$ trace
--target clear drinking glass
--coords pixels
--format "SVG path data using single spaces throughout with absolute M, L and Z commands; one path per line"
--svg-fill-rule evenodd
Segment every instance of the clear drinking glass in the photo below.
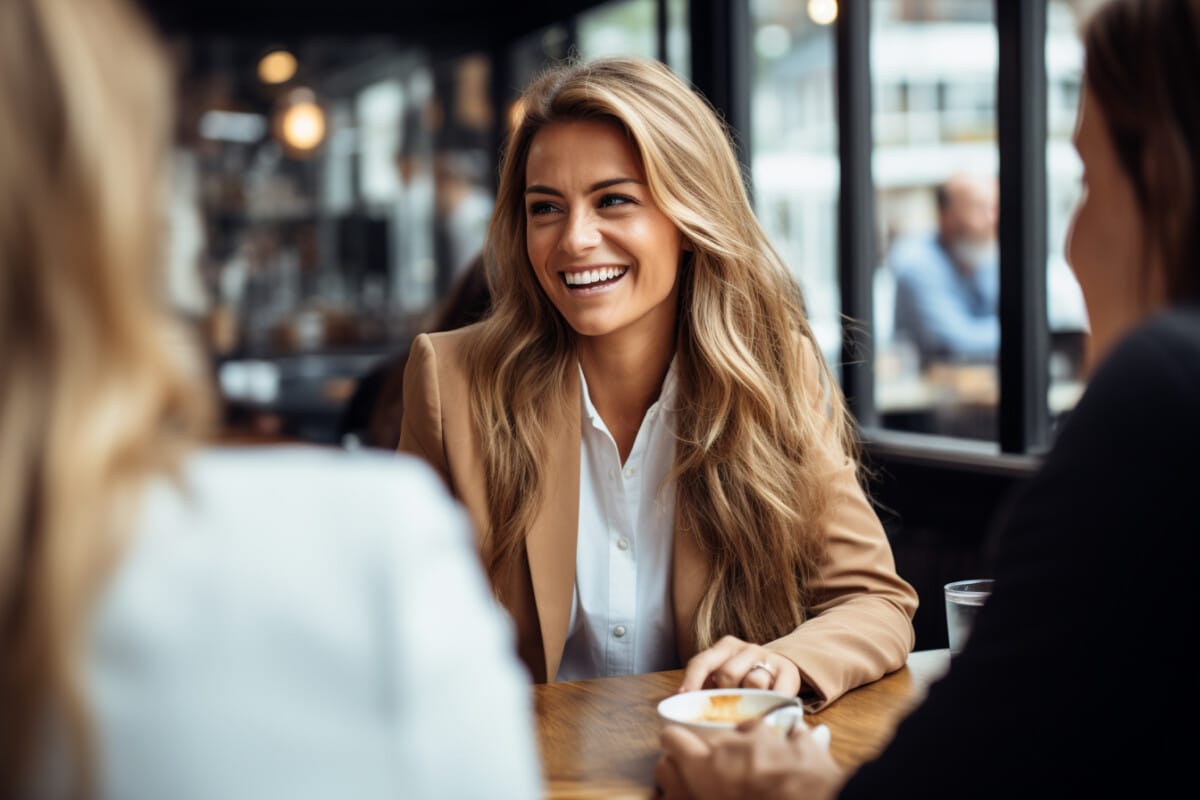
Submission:
M 952 654 L 960 652 L 967 639 L 979 610 L 991 594 L 994 581 L 990 579 L 968 579 L 948 583 L 944 587 L 946 619 L 949 648 Z

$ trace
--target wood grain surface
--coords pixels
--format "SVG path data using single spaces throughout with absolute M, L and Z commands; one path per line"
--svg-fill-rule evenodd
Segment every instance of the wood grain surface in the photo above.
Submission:
M 683 676 L 682 669 L 649 674 L 535 685 L 534 694 L 547 797 L 555 800 L 634 799 L 653 798 L 653 769 L 659 754 L 657 702 L 675 692 Z M 851 768 L 874 756 L 890 738 L 898 721 L 922 698 L 927 687 L 949 667 L 949 650 L 931 650 L 911 653 L 906 667 L 847 694 L 819 713 L 806 716 L 811 725 L 824 723 L 831 729 L 831 750 L 837 762 Z

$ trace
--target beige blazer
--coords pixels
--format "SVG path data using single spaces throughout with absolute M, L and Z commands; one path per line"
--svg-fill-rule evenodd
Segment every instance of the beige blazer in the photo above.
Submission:
M 834 504 L 827 518 L 828 557 L 816 585 L 809 619 L 791 633 L 765 645 L 794 661 L 800 667 L 806 708 L 817 710 L 847 691 L 901 667 L 914 643 L 912 617 L 918 605 L 915 590 L 898 576 L 888 540 L 857 479 L 853 465 L 839 445 L 831 442 L 827 449 L 835 488 Z M 517 629 L 518 651 L 536 682 L 552 681 L 558 670 L 568 632 L 574 587 L 578 522 L 581 445 L 580 413 L 566 413 L 547 434 L 553 443 L 543 465 L 544 503 L 527 535 L 525 560 L 500 590 Z M 480 543 L 485 539 L 489 526 L 480 440 L 472 424 L 462 352 L 477 326 L 418 336 L 413 343 L 404 375 L 404 408 L 399 450 L 421 455 L 435 467 L 472 516 Z M 706 563 L 689 537 L 675 536 L 670 584 L 680 665 L 697 652 L 692 620 L 710 579 Z M 572 409 L 580 405 L 580 382 L 572 370 L 567 399 Z M 805 353 L 817 383 L 815 358 Z

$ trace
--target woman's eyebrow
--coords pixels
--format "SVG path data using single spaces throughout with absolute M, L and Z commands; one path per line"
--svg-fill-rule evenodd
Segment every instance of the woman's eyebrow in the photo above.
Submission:
M 624 183 L 629 183 L 642 184 L 643 182 L 634 178 L 624 177 L 618 177 L 597 182 L 588 188 L 588 193 L 590 194 L 605 188 Z M 548 186 L 538 184 L 529 186 L 525 189 L 525 194 L 545 194 L 559 197 L 563 197 L 563 193 L 558 190 Z

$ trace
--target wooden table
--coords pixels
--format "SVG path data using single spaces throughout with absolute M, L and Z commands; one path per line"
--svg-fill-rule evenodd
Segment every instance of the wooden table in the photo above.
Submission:
M 536 685 L 534 691 L 539 737 L 548 798 L 604 798 L 644 800 L 653 796 L 653 772 L 659 753 L 657 702 L 674 692 L 682 679 L 682 669 L 648 674 Z M 898 721 L 924 696 L 925 689 L 949 667 L 949 650 L 930 650 L 910 653 L 907 666 L 877 681 L 852 691 L 820 712 L 806 717 L 813 724 L 826 723 L 831 731 L 831 752 L 840 765 L 852 768 L 874 756 L 890 738 Z

